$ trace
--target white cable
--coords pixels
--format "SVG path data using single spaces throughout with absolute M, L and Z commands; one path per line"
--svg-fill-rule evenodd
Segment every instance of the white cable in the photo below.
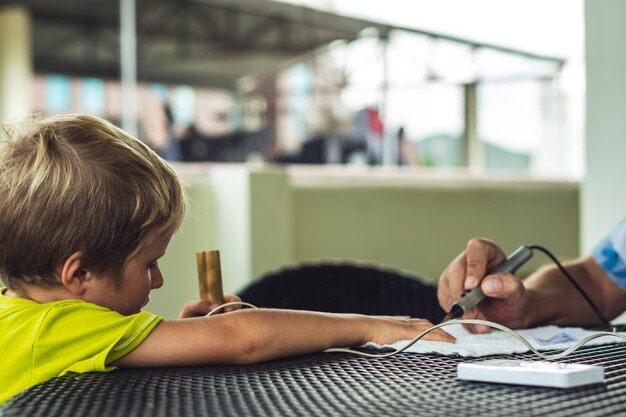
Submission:
M 385 353 L 371 353 L 359 351 L 349 348 L 330 348 L 323 351 L 326 352 L 335 352 L 348 353 L 371 358 L 385 358 L 393 356 L 406 350 L 424 337 L 429 333 L 439 328 L 454 324 L 479 324 L 489 326 L 505 332 L 518 340 L 526 346 L 534 353 L 538 356 L 546 360 L 557 360 L 567 356 L 581 347 L 590 341 L 600 337 L 609 336 L 620 338 L 626 342 L 626 335 L 616 333 L 614 328 L 613 332 L 597 332 L 585 337 L 572 346 L 560 353 L 549 355 L 536 350 L 534 346 L 518 333 L 511 329 L 498 323 L 485 320 L 475 319 L 457 319 L 447 321 L 431 327 L 421 333 L 403 347 L 393 352 Z M 226 307 L 233 305 L 240 305 L 255 309 L 258 308 L 252 304 L 241 301 L 231 301 L 218 306 L 206 315 L 209 316 Z
M 256 309 L 257 307 L 253 304 L 242 301 L 232 301 L 224 303 L 210 311 L 206 316 L 210 316 L 217 312 L 218 311 L 226 307 L 233 305 L 238 305 L 245 306 L 247 307 Z
M 490 321 L 475 319 L 464 319 L 462 320 L 450 320 L 432 327 L 424 331 L 402 348 L 390 353 L 371 353 L 358 351 L 350 348 L 333 348 L 327 349 L 323 352 L 338 352 L 349 353 L 361 356 L 373 358 L 384 358 L 393 356 L 406 350 L 429 333 L 436 329 L 454 324 L 480 324 L 495 328 L 505 332 L 516 338 L 530 349 L 533 353 L 546 360 L 558 360 L 570 354 L 593 339 L 606 336 L 611 336 L 620 338 L 626 341 L 626 335 L 619 334 L 614 332 L 598 332 L 581 339 L 579 342 L 560 353 L 551 355 L 544 354 L 535 349 L 530 342 L 516 332 L 500 324 Z

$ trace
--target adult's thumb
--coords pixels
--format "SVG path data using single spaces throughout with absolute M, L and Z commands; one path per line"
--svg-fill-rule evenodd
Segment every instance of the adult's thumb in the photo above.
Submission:
M 481 288 L 486 295 L 493 298 L 508 298 L 519 293 L 522 284 L 520 280 L 515 276 L 511 274 L 497 274 L 485 277 L 481 284 Z

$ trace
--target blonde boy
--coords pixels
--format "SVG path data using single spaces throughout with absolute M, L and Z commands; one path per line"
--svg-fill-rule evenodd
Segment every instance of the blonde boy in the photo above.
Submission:
M 371 341 L 382 343 L 411 338 L 431 325 L 426 320 L 404 320 L 348 314 L 332 314 L 285 310 L 238 310 L 211 317 L 204 316 L 213 306 L 206 302 L 192 301 L 186 304 L 179 320 L 166 320 L 142 310 L 152 289 L 162 287 L 163 279 L 157 263 L 184 217 L 185 201 L 180 181 L 172 168 L 142 143 L 104 120 L 84 115 L 64 115 L 34 121 L 24 134 L 13 133 L 0 148 L 0 277 L 6 286 L 0 292 L 0 403 L 26 388 L 68 372 L 109 371 L 117 366 L 140 367 L 205 364 L 245 364 L 286 356 L 318 351 L 331 347 L 363 344 Z M 431 332 L 431 339 L 453 341 L 445 332 Z

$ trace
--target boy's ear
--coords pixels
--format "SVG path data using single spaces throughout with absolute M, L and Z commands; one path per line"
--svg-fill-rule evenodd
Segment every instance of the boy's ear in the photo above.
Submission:
M 82 266 L 82 252 L 75 252 L 66 259 L 60 267 L 60 277 L 62 285 L 75 295 L 82 295 L 87 289 L 87 285 L 92 278 L 92 274 Z

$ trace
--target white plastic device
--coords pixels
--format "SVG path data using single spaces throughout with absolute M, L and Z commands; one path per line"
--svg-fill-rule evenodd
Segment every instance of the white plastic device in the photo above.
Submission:
M 547 387 L 567 388 L 604 382 L 604 367 L 595 365 L 571 364 L 543 361 L 528 361 L 491 359 L 475 362 L 459 363 L 457 369 L 457 378 L 463 380 L 522 385 L 540 386 Z

